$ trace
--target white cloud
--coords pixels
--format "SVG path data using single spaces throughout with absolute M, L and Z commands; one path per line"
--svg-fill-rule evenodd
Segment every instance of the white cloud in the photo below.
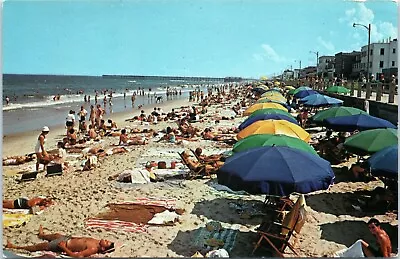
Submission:
M 261 47 L 263 51 L 261 53 L 257 53 L 253 54 L 253 58 L 258 61 L 265 61 L 263 60 L 269 61 L 273 61 L 274 63 L 278 63 L 285 62 L 286 60 L 286 58 L 282 56 L 279 55 L 270 45 L 266 44 L 262 44 Z
M 352 8 L 345 11 L 344 17 L 339 18 L 340 23 L 346 22 L 350 27 L 355 23 L 366 25 L 371 24 L 371 43 L 376 42 L 391 37 L 392 39 L 397 37 L 398 35 L 396 26 L 389 22 L 374 21 L 375 16 L 373 11 L 367 7 L 364 3 L 366 1 L 356 1 L 360 2 L 357 6 L 357 8 Z M 360 32 L 354 29 L 352 36 L 355 40 L 360 41 L 364 38 Z M 359 26 L 358 30 L 363 30 L 363 28 Z
M 327 50 L 331 52 L 334 52 L 335 50 L 335 48 L 332 42 L 323 40 L 322 37 L 319 36 L 317 39 L 317 40 L 321 46 L 322 45 Z

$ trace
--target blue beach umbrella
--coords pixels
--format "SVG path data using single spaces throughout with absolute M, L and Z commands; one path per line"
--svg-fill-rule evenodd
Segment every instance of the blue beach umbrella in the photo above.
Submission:
M 240 124 L 238 128 L 241 130 L 245 128 L 255 122 L 261 120 L 272 120 L 270 119 L 277 120 L 285 120 L 295 124 L 298 125 L 298 123 L 295 119 L 282 114 L 262 114 L 251 117 L 248 117 L 245 121 Z
M 376 153 L 370 157 L 367 161 L 370 166 L 372 175 L 376 176 L 380 176 L 392 178 L 398 178 L 398 145 L 393 145 L 382 150 Z
M 235 154 L 226 160 L 225 164 L 220 168 L 217 174 L 219 183 L 227 186 L 235 191 L 244 190 L 252 194 L 264 194 L 280 196 L 287 196 L 294 192 L 301 193 L 308 193 L 319 190 L 325 190 L 333 183 L 334 175 L 329 162 L 313 154 L 298 149 L 281 146 L 265 146 L 263 147 L 250 149 Z
M 332 129 L 336 131 L 347 132 L 351 132 L 356 130 L 360 130 L 360 131 L 372 129 L 383 128 L 397 128 L 392 123 L 386 120 L 366 114 L 359 114 L 355 115 L 345 116 L 330 118 L 324 120 L 325 124 L 324 125 L 328 128 Z
M 312 95 L 318 94 L 318 92 L 314 90 L 303 90 L 301 91 L 300 91 L 294 95 L 296 98 L 300 98 L 301 99 L 307 96 Z
M 301 99 L 300 102 L 301 102 L 306 106 L 312 106 L 317 107 L 333 105 L 341 105 L 343 102 L 344 101 L 334 98 L 324 95 L 318 94 L 312 94 L 314 95 L 309 95 Z

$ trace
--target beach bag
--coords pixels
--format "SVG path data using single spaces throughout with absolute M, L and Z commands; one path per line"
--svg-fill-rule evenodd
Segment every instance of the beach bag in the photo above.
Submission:
M 158 169 L 166 169 L 167 167 L 166 166 L 166 162 L 165 161 L 162 161 L 158 162 Z

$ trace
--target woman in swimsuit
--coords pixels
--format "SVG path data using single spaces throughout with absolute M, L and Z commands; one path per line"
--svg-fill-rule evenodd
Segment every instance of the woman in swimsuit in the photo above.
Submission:
M 36 171 L 40 170 L 39 169 L 39 164 L 41 163 L 45 165 L 46 165 L 50 162 L 50 158 L 44 147 L 46 135 L 49 133 L 49 128 L 46 126 L 44 126 L 40 135 L 39 135 L 37 143 L 35 147 L 35 151 L 37 159 L 36 167 Z

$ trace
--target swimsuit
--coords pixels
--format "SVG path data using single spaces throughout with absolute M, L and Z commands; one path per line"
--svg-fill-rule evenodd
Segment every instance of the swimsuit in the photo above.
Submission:
M 24 198 L 19 198 L 15 200 L 14 201 L 14 208 L 17 209 L 30 209 L 29 205 L 28 204 L 28 199 Z
M 63 251 L 59 246 L 59 244 L 62 242 L 66 242 L 66 243 L 73 237 L 69 236 L 61 236 L 61 237 L 56 239 L 49 242 L 49 250 L 55 252 L 63 252 Z

